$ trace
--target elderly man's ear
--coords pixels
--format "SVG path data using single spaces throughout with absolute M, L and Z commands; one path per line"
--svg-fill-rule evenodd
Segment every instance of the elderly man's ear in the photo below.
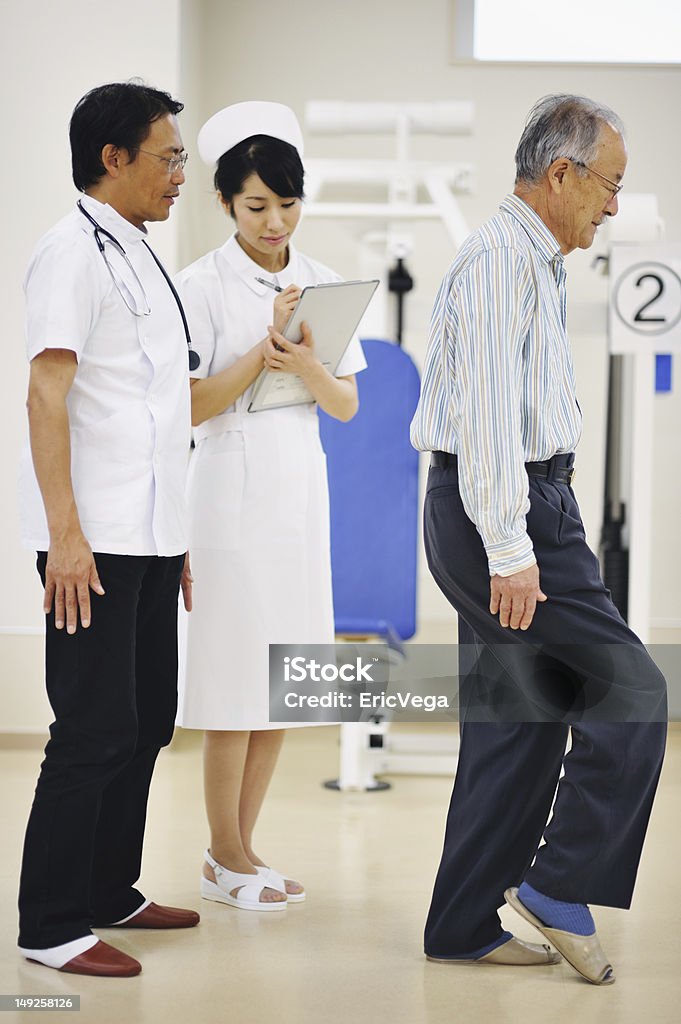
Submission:
M 554 191 L 559 191 L 563 184 L 571 162 L 566 158 L 561 157 L 554 161 L 550 166 L 547 172 L 550 185 Z

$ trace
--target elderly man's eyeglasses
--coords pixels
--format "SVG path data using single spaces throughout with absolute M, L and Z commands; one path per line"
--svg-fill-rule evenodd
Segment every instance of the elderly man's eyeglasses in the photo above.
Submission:
M 179 153 L 172 157 L 166 157 L 140 148 L 138 151 L 147 155 L 153 156 L 167 164 L 168 172 L 171 176 L 184 168 L 187 162 L 189 154 L 186 152 Z
M 575 165 L 585 169 L 599 178 L 606 184 L 606 187 L 611 194 L 613 198 L 621 191 L 622 185 L 615 182 L 605 176 L 591 167 L 580 161 L 570 158 Z

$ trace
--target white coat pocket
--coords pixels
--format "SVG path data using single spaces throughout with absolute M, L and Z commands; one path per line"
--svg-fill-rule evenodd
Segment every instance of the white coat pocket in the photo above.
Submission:
M 154 475 L 152 464 L 154 453 L 154 427 L 146 407 L 140 403 L 131 404 L 96 422 L 90 422 L 71 431 L 71 475 L 74 494 L 81 524 L 87 537 L 91 528 L 103 524 L 112 529 L 118 526 L 139 526 L 139 517 L 142 510 L 151 518 L 154 504 Z
M 245 455 L 243 447 L 243 439 L 240 434 L 230 434 L 217 437 L 207 437 L 199 443 L 192 456 L 189 475 L 188 494 L 190 533 L 190 550 L 202 548 L 230 551 L 237 550 L 241 546 L 242 518 L 245 477 Z

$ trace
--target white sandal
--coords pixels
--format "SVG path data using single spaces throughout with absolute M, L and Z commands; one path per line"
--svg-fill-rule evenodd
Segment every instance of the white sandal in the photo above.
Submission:
M 269 867 L 258 866 L 257 871 L 261 876 L 269 879 L 268 886 L 286 894 L 288 903 L 299 903 L 305 901 L 306 893 L 304 889 L 299 893 L 288 893 L 286 889 L 286 882 L 284 876 L 275 870 Z
M 220 865 L 211 855 L 207 849 L 204 854 L 205 861 L 210 865 L 216 876 L 215 883 L 204 876 L 201 877 L 200 891 L 202 898 L 226 904 L 239 909 L 264 912 L 278 912 L 286 909 L 287 901 L 263 902 L 259 898 L 265 888 L 279 888 L 271 884 L 268 877 L 264 878 L 259 869 L 257 875 L 234 872 Z M 236 896 L 231 894 L 237 888 Z

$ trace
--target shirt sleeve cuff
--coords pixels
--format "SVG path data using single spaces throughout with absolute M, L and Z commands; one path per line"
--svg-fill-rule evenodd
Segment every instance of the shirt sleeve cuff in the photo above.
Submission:
M 517 537 L 493 544 L 485 545 L 489 566 L 489 576 L 498 575 L 506 577 L 530 567 L 536 563 L 532 543 L 526 532 Z

